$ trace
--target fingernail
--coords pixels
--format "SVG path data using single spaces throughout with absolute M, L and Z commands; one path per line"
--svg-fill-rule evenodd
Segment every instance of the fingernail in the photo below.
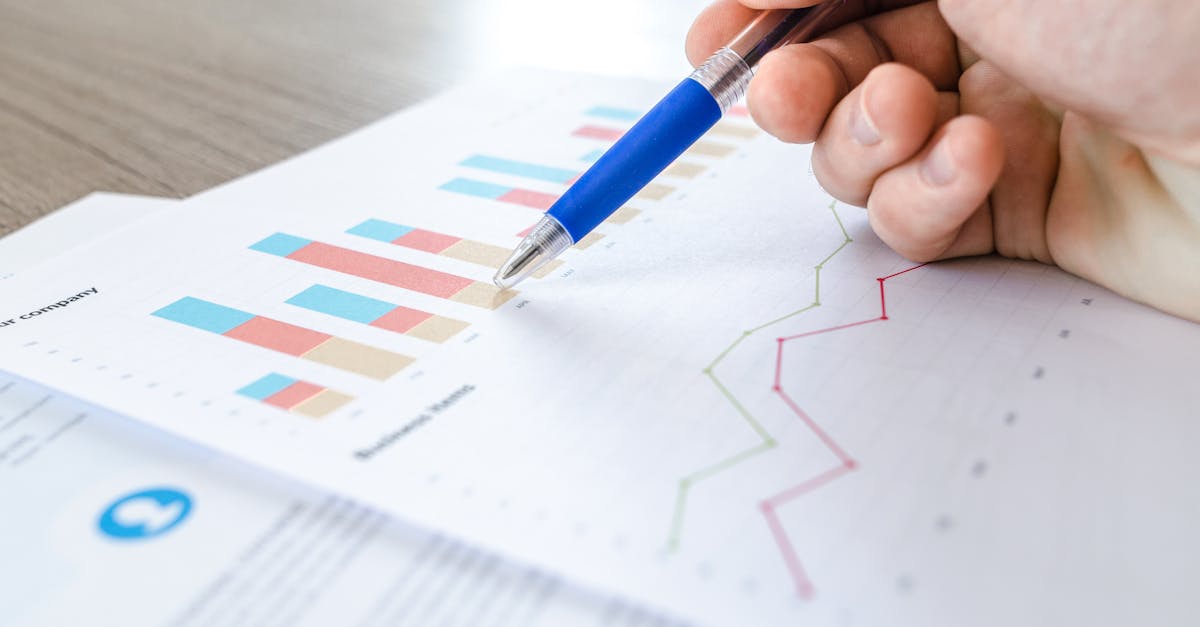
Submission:
M 954 156 L 949 145 L 948 138 L 942 137 L 935 146 L 920 164 L 919 169 L 921 176 L 927 184 L 937 187 L 948 185 L 956 179 L 957 169 Z
M 858 106 L 851 110 L 849 131 L 852 137 L 859 145 L 870 146 L 879 143 L 882 139 L 865 106 L 866 96 L 865 91 L 860 94 Z

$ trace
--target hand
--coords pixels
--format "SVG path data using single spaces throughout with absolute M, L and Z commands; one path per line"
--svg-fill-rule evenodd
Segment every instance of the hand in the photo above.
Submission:
M 872 228 L 892 249 L 916 261 L 993 253 L 1057 265 L 1129 297 L 1200 322 L 1200 68 L 1200 3 L 1190 0 L 941 0 L 847 0 L 830 32 L 813 43 L 783 47 L 764 58 L 749 88 L 748 105 L 757 124 L 786 142 L 815 142 L 812 167 L 823 186 L 839 200 L 867 207 Z M 687 53 L 693 64 L 701 63 L 753 17 L 755 9 L 809 6 L 811 0 L 718 0 L 697 19 L 687 39 Z

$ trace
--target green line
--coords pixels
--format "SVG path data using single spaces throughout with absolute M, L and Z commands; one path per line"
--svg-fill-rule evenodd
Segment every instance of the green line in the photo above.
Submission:
M 750 335 L 750 331 L 741 336 L 720 354 L 705 370 L 705 374 L 711 374 L 711 370 L 717 365 L 743 341 Z
M 845 227 L 842 220 L 836 210 L 837 201 L 835 199 L 829 206 L 829 208 L 833 214 L 838 225 L 845 238 L 846 242 L 849 243 L 853 241 Z
M 780 323 L 794 317 L 807 312 L 821 305 L 815 301 L 806 307 L 776 319 L 757 327 L 751 331 L 752 333 L 763 330 L 769 327 Z
M 710 466 L 700 470 L 680 480 L 668 540 L 668 550 L 672 552 L 677 551 L 681 538 L 686 512 L 686 505 L 691 487 L 697 483 L 777 446 L 777 442 L 771 439 Z
M 709 377 L 719 390 L 738 411 L 763 442 L 773 442 L 774 438 L 761 425 L 742 405 L 738 400 L 721 382 L 714 374 L 710 373 Z
M 680 479 L 666 546 L 669 552 L 677 552 L 683 533 L 688 497 L 693 486 L 776 447 L 777 441 L 725 386 L 714 372 L 715 367 L 720 363 L 750 336 L 820 306 L 820 276 L 822 268 L 853 241 L 836 209 L 836 200 L 828 206 L 844 237 L 844 241 L 814 268 L 814 301 L 808 306 L 746 331 L 715 358 L 703 372 L 712 382 L 760 439 L 759 443 L 734 455 L 693 472 Z
M 698 483 L 759 454 L 775 447 L 779 444 L 774 439 L 770 439 L 705 468 L 695 472 L 684 479 L 690 484 Z

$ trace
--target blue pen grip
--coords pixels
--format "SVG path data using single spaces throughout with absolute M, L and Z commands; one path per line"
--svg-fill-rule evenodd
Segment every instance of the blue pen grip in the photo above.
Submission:
M 716 123 L 722 116 L 721 108 L 708 90 L 691 78 L 684 80 L 652 109 L 590 168 L 548 211 L 567 231 L 576 243 L 648 184 Z

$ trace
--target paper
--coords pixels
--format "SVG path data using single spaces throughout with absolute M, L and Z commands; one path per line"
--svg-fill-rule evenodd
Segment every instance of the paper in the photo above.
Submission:
M 670 623 L 667 619 L 630 604 L 577 590 L 555 575 L 520 568 L 436 535 L 423 533 L 349 501 L 266 475 L 257 469 L 31 383 L 0 373 L 0 498 L 5 516 L 4 566 L 0 570 L 0 625 L 432 625 L 572 625 Z M 19 238 L 0 240 L 0 266 L 11 275 L 39 261 L 40 251 L 62 249 L 82 235 L 95 238 L 142 217 L 177 205 L 174 201 L 112 194 L 95 194 L 22 231 Z
M 445 538 L 412 529 L 351 502 L 268 476 L 256 469 L 32 384 L 0 374 L 0 497 L 5 513 L 4 567 L 0 569 L 0 623 L 7 625 L 364 625 L 595 625 L 607 616 L 615 626 L 669 620 L 632 605 L 580 591 L 553 574 L 520 568 Z
M 1189 357 L 1200 349 L 1199 329 L 1046 267 L 990 258 L 915 267 L 873 238 L 861 210 L 836 205 L 815 185 L 802 148 L 778 144 L 735 114 L 546 277 L 499 296 L 487 285 L 493 252 L 510 247 L 568 181 L 664 91 L 665 85 L 525 71 L 472 85 L 287 163 L 203 195 L 169 218 L 154 218 L 0 287 L 0 366 L 187 437 L 535 565 L 713 624 L 913 625 L 1173 622 L 1198 612 L 1186 584 L 1196 576 L 1190 538 L 1200 510 L 1187 481 L 1200 467 Z

